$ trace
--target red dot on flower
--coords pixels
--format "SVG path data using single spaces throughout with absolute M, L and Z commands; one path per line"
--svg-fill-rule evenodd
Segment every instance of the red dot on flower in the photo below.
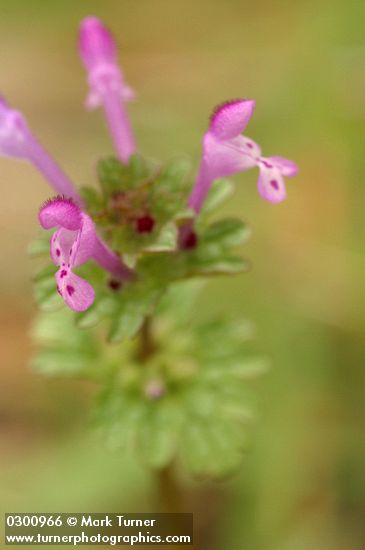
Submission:
M 192 249 L 196 247 L 198 240 L 197 233 L 196 235 L 195 231 L 190 231 L 183 243 L 183 248 L 186 249 Z
M 271 180 L 270 183 L 272 187 L 276 190 L 280 189 L 279 188 L 278 182 L 275 180 Z
M 136 228 L 139 233 L 148 233 L 152 231 L 154 227 L 155 223 L 154 219 L 151 216 L 147 215 L 141 217 L 136 220 Z

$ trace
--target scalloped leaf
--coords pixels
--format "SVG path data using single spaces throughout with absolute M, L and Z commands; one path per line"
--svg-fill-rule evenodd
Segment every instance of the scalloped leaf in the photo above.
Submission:
M 209 213 L 213 211 L 230 197 L 234 192 L 234 187 L 233 183 L 229 180 L 225 178 L 221 178 L 214 181 L 208 194 L 205 200 L 203 207 L 201 211 L 201 215 L 204 216 Z
M 141 327 L 146 316 L 150 315 L 163 291 L 159 288 L 148 286 L 138 282 L 126 285 L 119 297 L 118 306 L 112 317 L 112 321 L 108 336 L 108 340 L 113 343 L 119 342 L 125 339 L 133 337 Z
M 166 466 L 172 459 L 176 451 L 184 419 L 182 410 L 178 403 L 172 398 L 162 398 L 161 400 L 151 403 L 146 412 L 145 417 L 141 419 L 136 439 L 138 451 L 142 454 L 144 462 L 151 467 L 156 468 L 160 468 Z
M 151 163 L 138 154 L 131 156 L 129 163 L 125 165 L 115 157 L 110 157 L 102 159 L 98 162 L 97 168 L 98 178 L 105 197 L 109 197 L 117 192 L 130 190 L 151 178 L 154 168 Z
M 173 223 L 168 223 L 163 226 L 158 234 L 157 238 L 149 245 L 144 247 L 142 251 L 152 253 L 175 251 L 177 244 L 178 231 L 176 225 Z
M 240 220 L 235 218 L 227 218 L 213 223 L 204 231 L 200 238 L 203 246 L 210 245 L 219 246 L 223 248 L 228 248 L 237 246 L 246 241 L 247 241 L 251 233 L 247 225 Z
M 55 312 L 39 315 L 32 329 L 32 335 L 41 347 L 39 351 L 32 361 L 33 368 L 39 372 L 51 376 L 80 377 L 93 378 L 100 373 L 100 349 L 97 341 L 89 331 L 75 331 L 72 312 L 63 308 Z
M 34 294 L 35 300 L 39 308 L 43 311 L 53 311 L 62 307 L 62 300 L 57 292 L 57 287 L 55 279 L 56 267 L 52 263 L 41 270 L 33 279 L 35 283 L 34 286 Z

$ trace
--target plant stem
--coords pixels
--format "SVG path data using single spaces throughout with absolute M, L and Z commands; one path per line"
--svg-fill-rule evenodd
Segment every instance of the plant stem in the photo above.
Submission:
M 157 481 L 158 485 L 158 502 L 161 513 L 182 513 L 184 511 L 184 498 L 180 487 L 177 482 L 175 474 L 172 466 L 169 465 L 158 471 L 158 477 Z
M 180 483 L 174 469 L 174 465 L 171 463 L 156 472 L 156 503 L 158 511 L 162 513 L 177 514 L 187 512 L 193 512 L 197 524 L 195 530 L 195 534 L 198 540 L 198 546 L 200 550 L 209 550 L 214 542 L 215 530 L 220 516 L 222 501 L 222 496 L 221 492 L 212 487 L 207 487 L 200 491 L 187 489 Z M 152 327 L 153 319 L 147 316 L 139 332 L 139 347 L 137 357 L 141 364 L 148 362 L 156 351 L 156 344 L 154 341 Z M 176 516 L 173 515 L 169 517 L 170 524 L 168 527 L 171 533 L 180 534 L 181 524 Z
M 149 358 L 153 355 L 156 349 L 156 346 L 153 340 L 152 331 L 152 321 L 151 317 L 146 317 L 140 330 L 140 344 L 137 356 L 139 361 L 143 363 L 147 362 Z
M 182 512 L 183 506 L 183 500 L 181 491 L 176 479 L 172 465 L 169 465 L 157 472 L 158 505 L 161 512 L 176 512 L 174 513 Z M 156 350 L 156 345 L 153 339 L 152 322 L 152 317 L 146 317 L 139 333 L 140 343 L 138 353 L 138 360 L 142 363 L 146 363 L 152 357 Z

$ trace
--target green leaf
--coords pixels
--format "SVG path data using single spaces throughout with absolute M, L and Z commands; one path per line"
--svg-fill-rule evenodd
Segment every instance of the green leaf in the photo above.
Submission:
M 48 376 L 77 377 L 83 375 L 87 377 L 91 376 L 91 368 L 92 362 L 95 358 L 92 352 L 87 353 L 76 350 L 61 348 L 56 348 L 52 349 L 46 349 L 39 353 L 32 361 L 32 366 L 37 372 Z
M 127 166 L 123 165 L 119 160 L 113 157 L 108 157 L 110 158 L 102 159 L 98 162 L 97 169 L 98 178 L 102 189 L 105 196 L 108 197 L 115 192 L 124 190 L 130 188 L 131 184 L 130 176 L 130 172 Z
M 240 466 L 242 459 L 242 451 L 245 445 L 245 441 L 244 434 L 239 425 L 220 417 L 216 414 L 209 418 L 203 419 L 198 417 L 192 416 L 186 424 L 183 434 L 181 444 L 181 452 L 184 461 L 193 472 L 193 474 L 214 477 L 220 477 L 230 474 Z
M 113 390 L 104 392 L 101 396 L 94 412 L 94 423 L 106 434 L 109 445 L 113 448 L 131 448 L 135 446 L 136 433 L 145 414 L 147 403 L 141 400 L 139 394 L 123 393 Z
M 109 341 L 114 343 L 128 338 L 132 338 L 138 331 L 142 325 L 144 320 L 152 311 L 161 293 L 161 289 L 141 283 L 137 282 L 125 286 L 120 296 L 118 308 L 113 317 L 111 326 L 108 337 Z
M 176 249 L 178 232 L 176 225 L 173 223 L 167 223 L 160 231 L 156 239 L 152 243 L 142 249 L 146 252 L 164 252 L 173 251 Z
M 135 154 L 130 157 L 128 166 L 129 168 L 131 181 L 136 185 L 140 184 L 148 180 L 155 171 L 156 169 L 152 164 L 152 163 L 140 155 L 139 154 Z
M 190 164 L 184 159 L 173 159 L 167 166 L 163 167 L 160 173 L 152 184 L 150 193 L 151 207 L 151 211 L 154 217 L 162 224 L 173 219 L 187 219 L 191 218 L 191 213 L 187 208 L 187 195 L 190 188 Z
M 225 248 L 237 246 L 248 239 L 250 235 L 250 230 L 241 220 L 232 218 L 219 220 L 208 227 L 206 231 L 202 234 L 201 239 L 203 245 L 211 245 L 218 246 Z
M 198 296 L 205 284 L 205 282 L 201 280 L 189 280 L 187 281 L 179 282 L 169 286 L 169 288 L 158 305 L 157 311 L 157 315 L 168 315 L 171 311 L 174 315 L 174 320 L 178 326 L 182 323 L 189 323 L 195 307 L 197 303 Z
M 170 160 L 166 166 L 162 169 L 160 174 L 156 180 L 156 191 L 163 194 L 166 192 L 172 194 L 186 190 L 190 186 L 189 177 L 191 170 L 191 164 L 190 160 L 184 157 L 177 157 L 177 158 Z
M 261 358 L 255 357 L 247 358 L 241 357 L 241 359 L 237 359 L 231 362 L 229 360 L 221 364 L 220 361 L 218 367 L 204 369 L 201 375 L 201 379 L 207 381 L 216 381 L 229 378 L 239 381 L 240 380 L 247 380 L 259 377 L 260 376 L 268 371 L 269 363 Z
M 153 402 L 147 410 L 145 416 L 141 421 L 138 432 L 137 439 L 138 450 L 141 452 L 143 459 L 149 466 L 160 468 L 166 466 L 172 459 L 176 450 L 177 442 L 179 438 L 183 420 L 183 413 L 177 402 L 172 398 L 163 398 L 159 401 Z
M 62 300 L 57 292 L 55 277 L 56 267 L 51 264 L 39 272 L 34 278 L 35 284 L 34 288 L 35 300 L 37 304 L 42 311 L 53 311 L 58 308 L 62 307 Z
M 100 160 L 97 167 L 98 177 L 100 184 L 105 196 L 108 197 L 119 191 L 127 191 L 132 189 L 146 181 L 150 178 L 154 170 L 150 162 L 139 155 L 132 155 L 126 166 L 113 156 L 105 159 Z
M 213 419 L 212 423 L 196 424 L 192 421 L 192 425 L 188 426 L 184 435 L 182 451 L 183 458 L 185 462 L 194 474 L 202 476 L 217 477 L 221 477 L 233 473 L 239 466 L 242 460 L 242 454 L 227 430 L 227 426 L 219 429 Z
M 101 320 L 110 315 L 111 315 L 115 308 L 114 302 L 111 296 L 102 296 L 100 297 L 96 296 L 95 300 L 90 308 L 83 312 L 77 313 L 75 318 L 76 326 L 81 329 L 85 329 L 93 327 L 98 324 Z
M 83 186 L 85 187 L 81 187 L 80 192 L 81 197 L 86 205 L 88 211 L 92 216 L 105 206 L 105 202 L 99 192 L 95 188 L 89 187 Z
M 233 256 L 222 257 L 218 256 L 212 256 L 203 253 L 199 253 L 190 259 L 188 266 L 188 271 L 193 275 L 209 275 L 224 274 L 231 275 L 240 273 L 245 271 L 248 269 L 249 265 L 247 261 L 241 257 Z
M 50 248 L 50 240 L 52 233 L 53 235 L 53 230 L 47 231 L 43 230 L 36 239 L 29 244 L 28 249 L 28 253 L 31 257 L 46 256 L 46 254 L 49 258 Z
M 200 215 L 204 216 L 213 211 L 232 195 L 234 190 L 234 186 L 230 180 L 222 178 L 214 181 L 210 190 L 206 198 Z
M 92 377 L 101 372 L 99 357 L 99 344 L 93 335 L 88 332 L 75 330 L 73 319 L 73 313 L 69 310 L 64 308 L 56 312 L 39 314 L 31 333 L 40 347 L 39 351 L 32 362 L 33 367 L 42 374 L 79 377 L 81 375 L 87 378 Z

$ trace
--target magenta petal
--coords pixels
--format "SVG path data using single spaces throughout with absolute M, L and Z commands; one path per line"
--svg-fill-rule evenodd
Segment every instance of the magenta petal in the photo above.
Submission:
M 7 103 L 3 98 L 0 98 L 0 154 L 15 158 L 27 159 L 29 157 L 28 146 L 28 133 L 29 131 L 25 120 L 21 113 L 10 108 Z
M 66 199 L 62 197 L 56 197 L 48 201 L 41 207 L 39 214 L 39 221 L 44 229 L 49 229 L 56 226 L 60 226 L 70 230 L 78 230 L 81 226 L 82 222 L 81 211 L 79 207 L 70 199 Z
M 53 261 L 56 265 L 63 265 L 68 266 L 70 263 L 70 251 L 76 248 L 74 245 L 79 231 L 73 231 L 61 228 L 55 232 L 51 239 L 50 253 Z M 72 251 L 71 254 L 72 257 Z
M 239 136 L 230 140 L 224 141 L 218 140 L 209 131 L 205 136 L 203 142 L 203 155 L 204 163 L 212 179 L 216 179 L 222 177 L 226 177 L 249 169 L 257 165 L 257 159 L 251 155 L 250 150 L 246 146 L 246 138 Z
M 240 150 L 244 151 L 247 156 L 247 154 L 258 160 L 261 156 L 261 147 L 255 142 L 251 139 L 246 137 L 247 136 L 239 136 L 230 141 L 240 147 Z
M 84 263 L 93 256 L 97 237 L 94 223 L 88 215 L 82 213 L 82 222 L 80 230 L 78 233 L 74 249 L 70 257 L 70 261 L 71 265 L 76 266 L 82 265 Z
M 266 158 L 268 161 L 273 163 L 280 171 L 283 176 L 291 177 L 296 175 L 298 172 L 298 166 L 292 161 L 282 157 L 278 156 L 274 156 Z
M 79 40 L 79 49 L 81 57 L 86 67 L 90 69 L 101 63 L 108 63 L 112 64 L 116 62 L 116 56 L 117 56 L 115 43 L 112 35 L 106 27 L 97 17 L 89 16 L 83 20 L 80 27 Z
M 266 200 L 273 203 L 278 203 L 282 201 L 286 198 L 286 191 L 284 182 L 281 174 L 278 169 L 274 168 L 267 168 L 261 165 L 260 168 L 260 173 L 258 183 L 258 190 L 261 196 Z
M 71 267 L 75 267 L 81 265 L 94 256 L 96 237 L 95 227 L 89 216 L 82 214 L 82 223 L 80 229 L 75 231 L 70 230 L 63 227 L 56 231 L 51 240 L 51 257 L 56 265 L 64 265 Z
M 255 101 L 251 100 L 238 99 L 219 105 L 214 111 L 211 120 L 209 130 L 218 140 L 226 140 L 238 136 L 246 127 L 253 113 L 255 106 Z
M 68 306 L 73 310 L 79 312 L 84 311 L 90 307 L 94 301 L 95 293 L 93 287 L 86 281 L 69 270 L 64 270 L 61 268 L 56 275 L 57 287 L 58 291 Z

